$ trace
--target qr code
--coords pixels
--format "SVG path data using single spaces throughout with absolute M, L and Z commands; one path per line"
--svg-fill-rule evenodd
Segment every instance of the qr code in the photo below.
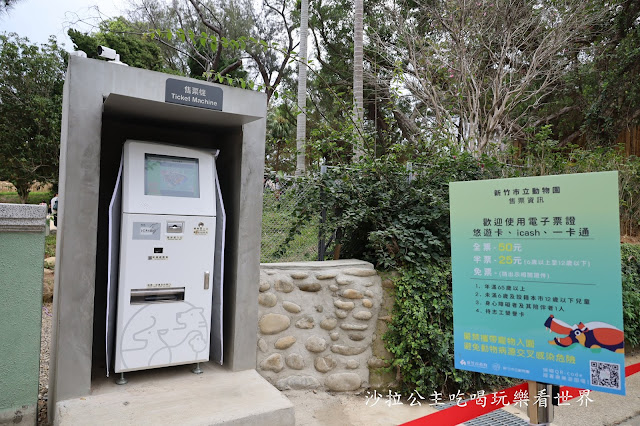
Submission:
M 590 381 L 591 385 L 609 388 L 612 389 L 621 389 L 620 375 L 621 370 L 619 364 L 607 363 L 606 362 L 590 361 Z

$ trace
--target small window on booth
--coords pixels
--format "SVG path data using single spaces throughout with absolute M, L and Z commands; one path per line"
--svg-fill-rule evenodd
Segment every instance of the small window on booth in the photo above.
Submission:
M 145 153 L 145 187 L 144 191 L 145 195 L 199 198 L 199 162 L 197 158 L 190 158 L 169 156 Z

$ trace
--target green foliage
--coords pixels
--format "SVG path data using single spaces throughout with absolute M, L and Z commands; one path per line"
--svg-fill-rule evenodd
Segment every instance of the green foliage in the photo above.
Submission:
M 424 396 L 435 392 L 454 393 L 458 390 L 465 392 L 496 388 L 510 384 L 511 380 L 497 376 L 474 373 L 455 369 L 453 351 L 453 318 L 451 266 L 449 261 L 422 266 L 421 271 L 404 270 L 402 277 L 395 282 L 395 301 L 392 314 L 393 320 L 383 338 L 389 351 L 394 357 L 392 368 L 397 368 L 401 375 L 401 385 L 404 391 L 417 391 Z
M 439 261 L 450 256 L 448 187 L 449 181 L 485 179 L 501 175 L 502 165 L 488 157 L 475 158 L 468 153 L 457 156 L 445 155 L 438 157 L 424 158 L 425 163 L 414 164 L 412 172 L 407 171 L 406 166 L 399 164 L 394 156 L 388 156 L 367 162 L 353 164 L 349 167 L 330 167 L 325 174 L 310 177 L 300 183 L 297 190 L 305 189 L 305 203 L 299 204 L 295 213 L 296 220 L 284 245 L 289 244 L 301 228 L 325 208 L 327 213 L 327 220 L 322 230 L 326 239 L 337 229 L 337 244 L 341 244 L 341 256 L 368 260 L 385 269 L 397 269 L 403 267 L 420 268 L 434 260 Z
M 76 49 L 84 51 L 89 58 L 102 59 L 97 53 L 98 46 L 103 45 L 116 50 L 119 55 L 121 61 L 131 66 L 156 71 L 165 71 L 160 49 L 150 38 L 137 34 L 131 23 L 121 16 L 103 22 L 97 32 L 89 34 L 80 32 L 72 28 L 67 32 Z
M 606 147 L 586 149 L 573 145 L 565 147 L 559 147 L 558 141 L 552 139 L 551 126 L 544 126 L 532 133 L 529 140 L 518 157 L 512 161 L 520 165 L 516 174 L 523 176 L 531 176 L 612 171 L 619 171 L 620 228 L 621 234 L 634 236 L 640 234 L 640 162 L 636 156 L 625 157 L 622 149 Z
M 0 180 L 10 181 L 17 189 L 22 203 L 26 202 L 31 185 L 36 182 L 53 182 L 57 181 L 62 94 L 66 53 L 56 45 L 55 38 L 51 38 L 48 44 L 37 46 L 29 43 L 28 39 L 19 37 L 13 34 L 0 34 L 0 159 Z
M 291 174 L 295 171 L 296 139 L 296 121 L 295 106 L 290 102 L 285 101 L 276 106 L 269 109 L 267 120 L 267 133 L 265 151 L 265 167 L 274 172 L 282 172 Z
M 622 281 L 623 315 L 625 336 L 628 344 L 635 347 L 640 346 L 640 245 L 621 244 Z

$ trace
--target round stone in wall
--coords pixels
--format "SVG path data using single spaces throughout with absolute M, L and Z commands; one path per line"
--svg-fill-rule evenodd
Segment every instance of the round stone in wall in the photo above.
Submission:
M 269 290 L 269 289 L 271 286 L 271 285 L 268 281 L 264 280 L 260 280 L 259 291 L 262 292 Z
M 335 314 L 338 318 L 343 319 L 347 317 L 348 313 L 349 312 L 339 309 L 338 308 L 335 312 Z
M 346 367 L 349 369 L 357 369 L 359 366 L 360 365 L 358 361 L 353 359 L 349 359 L 346 364 Z
M 374 368 L 379 368 L 386 367 L 389 365 L 388 361 L 375 357 L 373 357 L 369 359 L 367 363 L 369 367 Z
M 331 347 L 331 351 L 338 354 L 343 355 L 349 356 L 352 355 L 357 355 L 363 353 L 367 348 L 366 346 L 362 347 L 355 347 L 340 345 L 332 345 Z
M 348 333 L 349 339 L 353 340 L 354 341 L 361 341 L 365 339 L 365 335 L 358 333 Z
M 331 356 L 326 356 L 322 357 L 317 357 L 314 362 L 314 365 L 317 371 L 325 373 L 331 370 L 336 367 L 337 363 Z
M 376 275 L 376 273 L 375 269 L 354 268 L 350 268 L 342 271 L 344 274 L 349 275 L 361 277 L 367 277 L 371 276 Z
M 320 272 L 322 273 L 318 273 L 314 276 L 319 280 L 323 280 L 332 279 L 336 277 L 338 273 L 334 272 Z
M 339 338 L 339 333 L 335 332 L 333 332 L 329 334 L 330 337 L 332 341 L 337 341 Z
M 373 307 L 373 302 L 369 299 L 363 299 L 362 301 L 362 305 L 366 308 L 370 308 Z
M 323 338 L 316 336 L 311 336 L 306 340 L 305 345 L 306 349 L 312 352 L 317 353 L 321 352 L 325 350 L 327 346 L 327 342 Z
M 296 271 L 298 272 L 293 272 L 289 275 L 293 278 L 296 279 L 304 279 L 308 277 L 309 275 L 308 273 L 304 272 Z
M 277 303 L 277 297 L 275 294 L 271 293 L 260 293 L 258 296 L 258 301 L 260 305 L 267 307 L 272 307 L 276 305 Z
M 337 373 L 331 375 L 327 377 L 325 381 L 325 385 L 329 390 L 334 391 L 353 391 L 359 389 L 361 385 L 361 380 L 359 375 L 355 373 Z
M 356 290 L 352 289 L 347 289 L 343 291 L 341 295 L 346 298 L 351 299 L 362 299 L 364 295 L 360 292 Z
M 374 296 L 373 292 L 369 290 L 367 290 L 364 292 L 364 296 L 368 297 L 369 298 L 373 298 Z
M 298 288 L 302 291 L 309 292 L 316 292 L 320 290 L 321 290 L 322 286 L 320 283 L 316 282 L 311 282 L 313 283 L 304 283 L 298 284 Z
M 336 280 L 337 284 L 342 285 L 347 285 L 355 283 L 353 279 L 342 276 L 340 276 L 336 278 Z
M 291 320 L 287 316 L 280 314 L 268 313 L 270 314 L 263 315 L 259 321 L 259 329 L 261 333 L 269 335 L 272 334 L 276 334 L 287 329 L 290 325 Z
M 276 281 L 275 285 L 275 289 L 278 291 L 285 293 L 289 293 L 293 291 L 294 287 L 293 283 L 290 278 L 286 277 L 282 277 Z
M 337 285 L 333 284 L 332 283 L 329 287 L 329 289 L 333 292 L 338 291 L 339 289 L 339 287 Z
M 370 311 L 366 311 L 362 310 L 363 311 L 358 311 L 353 313 L 353 317 L 356 319 L 361 320 L 368 320 L 372 317 L 372 313 Z
M 365 324 L 356 324 L 344 323 L 339 326 L 344 330 L 347 330 L 362 331 L 367 329 L 369 325 Z
M 283 308 L 287 311 L 291 313 L 298 313 L 301 311 L 301 307 L 293 302 L 286 301 L 282 303 Z
M 285 360 L 286 365 L 291 368 L 297 370 L 302 370 L 304 367 L 304 360 L 302 356 L 300 354 L 296 353 L 292 353 L 287 356 Z
M 290 347 L 296 342 L 296 338 L 293 336 L 287 336 L 279 339 L 275 342 L 275 348 L 281 350 L 286 349 Z
M 321 305 L 316 305 L 316 307 L 315 308 L 317 312 L 322 313 L 323 311 L 323 306 Z
M 266 342 L 263 338 L 259 338 L 257 344 L 261 352 L 267 352 L 268 348 L 268 344 Z
M 281 371 L 284 367 L 284 361 L 282 355 L 278 354 L 272 354 L 260 363 L 260 369 L 267 371 L 272 371 L 277 373 Z
M 297 321 L 295 325 L 297 328 L 304 329 L 311 329 L 314 327 L 315 323 L 314 324 L 314 319 L 310 317 L 304 317 Z
M 337 319 L 332 317 L 327 317 L 321 321 L 320 326 L 321 328 L 326 330 L 330 330 L 334 329 L 337 325 Z
M 346 310 L 350 310 L 354 308 L 355 307 L 355 303 L 351 301 L 334 300 L 334 306 L 340 309 Z
M 311 376 L 295 375 L 296 376 L 291 376 L 281 379 L 276 382 L 276 387 L 280 390 L 291 390 L 314 389 L 320 387 L 320 382 L 315 378 Z

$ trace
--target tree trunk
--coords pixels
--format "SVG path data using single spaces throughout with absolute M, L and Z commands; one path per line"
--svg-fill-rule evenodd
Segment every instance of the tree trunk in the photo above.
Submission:
M 302 0 L 301 5 L 300 43 L 300 50 L 298 66 L 298 95 L 297 93 L 299 113 L 297 117 L 296 150 L 297 148 L 296 167 L 296 175 L 301 175 L 305 174 L 306 166 L 305 156 L 306 144 L 306 102 L 307 80 L 307 45 L 308 23 L 308 0 Z
M 363 0 L 354 0 L 354 63 L 353 80 L 354 106 L 353 119 L 355 123 L 355 143 L 353 149 L 355 162 L 364 154 L 363 121 L 364 117 L 363 102 Z
M 16 182 L 14 183 L 12 182 L 16 188 L 20 199 L 21 204 L 26 204 L 28 200 L 28 196 L 30 192 L 30 184 Z

